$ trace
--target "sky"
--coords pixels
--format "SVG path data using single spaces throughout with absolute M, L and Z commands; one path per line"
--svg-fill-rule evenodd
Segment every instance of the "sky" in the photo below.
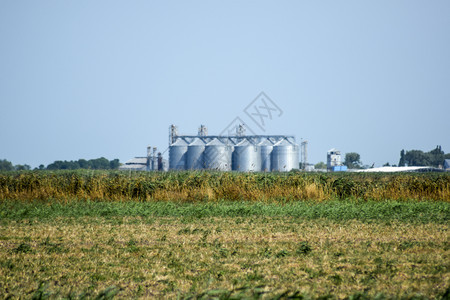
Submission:
M 156 146 L 167 157 L 169 125 L 176 124 L 180 134 L 195 135 L 201 123 L 206 125 L 210 135 L 219 134 L 238 118 L 255 134 L 295 135 L 297 143 L 308 140 L 308 163 L 325 162 L 328 149 L 360 153 L 363 164 L 379 166 L 387 162 L 397 165 L 401 149 L 430 151 L 440 144 L 447 154 L 450 150 L 450 1 L 383 0 L 379 1 L 195 1 L 118 1 L 2 0 L 0 4 L 0 159 L 7 159 L 14 164 L 47 165 L 57 160 L 90 159 L 104 157 L 124 162 L 135 156 L 145 156 L 147 145 Z M 262 91 L 265 99 L 257 98 Z

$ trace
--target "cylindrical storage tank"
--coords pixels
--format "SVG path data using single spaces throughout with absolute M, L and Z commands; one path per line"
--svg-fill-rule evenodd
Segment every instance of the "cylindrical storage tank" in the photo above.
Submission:
M 182 139 L 177 139 L 174 143 L 169 146 L 169 169 L 174 170 L 185 170 L 186 168 L 186 163 L 188 147 L 188 143 Z
M 298 158 L 299 151 L 299 147 L 298 145 L 287 140 L 283 139 L 274 145 L 271 157 L 271 170 L 274 171 L 284 172 L 299 168 L 299 156 Z
M 261 171 L 266 172 L 270 172 L 271 170 L 271 157 L 273 149 L 273 143 L 266 139 L 257 144 L 260 149 L 261 157 Z
M 155 154 L 153 157 L 152 166 L 152 170 L 154 171 L 158 171 L 158 158 Z
M 153 151 L 152 160 L 153 158 L 152 165 L 152 170 L 157 171 L 158 169 L 158 165 L 157 148 L 155 147 L 153 147 Z
M 293 165 L 293 169 L 299 169 L 300 167 L 299 163 L 300 163 L 299 157 L 300 155 L 300 149 L 299 145 L 294 142 L 292 142 L 293 148 L 293 152 L 291 153 L 292 157 Z
M 186 169 L 189 170 L 197 170 L 202 169 L 204 168 L 203 161 L 203 157 L 205 149 L 205 144 L 201 139 L 197 138 L 195 138 L 188 146 L 188 147 L 186 155 Z
M 231 169 L 232 151 L 232 147 L 223 143 L 216 138 L 215 138 L 205 146 L 204 157 L 204 165 L 206 169 L 216 170 L 221 171 L 230 171 Z
M 261 171 L 261 152 L 259 147 L 245 139 L 240 142 L 234 146 L 234 150 L 232 156 L 232 169 L 238 171 L 243 171 L 247 172 L 252 171 Z

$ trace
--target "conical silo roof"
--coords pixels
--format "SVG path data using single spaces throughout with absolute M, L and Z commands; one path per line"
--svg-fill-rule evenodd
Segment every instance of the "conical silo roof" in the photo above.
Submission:
M 284 139 L 282 140 L 281 140 L 272 146 L 290 146 L 295 145 L 289 141 L 290 140 Z
M 216 138 L 213 139 L 213 140 L 206 144 L 206 146 L 225 146 L 225 144 L 221 142 L 221 141 Z
M 171 146 L 188 146 L 189 144 L 183 139 L 177 139 L 173 144 L 172 142 Z
M 255 145 L 246 139 L 245 139 L 241 141 L 236 144 L 235 147 L 251 146 L 253 146 Z
M 199 138 L 195 138 L 189 145 L 190 146 L 205 146 L 205 142 Z
M 267 139 L 266 139 L 262 140 L 262 141 L 258 143 L 258 146 L 273 146 L 274 144 L 269 140 Z

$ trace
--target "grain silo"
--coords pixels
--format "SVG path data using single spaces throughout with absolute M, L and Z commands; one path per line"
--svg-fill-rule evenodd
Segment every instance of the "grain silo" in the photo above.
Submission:
M 257 145 L 260 149 L 261 159 L 261 166 L 260 170 L 266 172 L 270 172 L 271 170 L 271 157 L 273 149 L 273 144 L 269 139 L 265 138 Z
M 292 142 L 287 139 L 284 139 L 274 144 L 271 159 L 271 171 L 277 171 L 281 172 L 288 171 L 299 168 L 299 157 L 298 159 L 299 151 L 299 146 Z
M 230 171 L 231 167 L 232 147 L 229 145 L 222 143 L 219 139 L 215 138 L 209 142 L 205 147 L 204 156 L 204 165 L 205 169 L 208 169 L 222 171 Z
M 238 171 L 288 171 L 299 168 L 299 147 L 295 142 L 295 136 L 279 135 L 245 135 L 245 129 L 243 125 L 238 126 L 235 135 L 208 135 L 207 128 L 203 125 L 200 127 L 197 135 L 179 135 L 177 127 L 173 125 L 170 127 L 169 148 L 170 170 L 196 170 L 205 169 L 225 171 L 235 170 Z
M 195 138 L 188 146 L 187 152 L 186 155 L 186 169 L 189 170 L 197 170 L 202 169 L 204 168 L 203 159 L 203 154 L 205 150 L 205 144 L 203 140 L 199 138 Z
M 261 171 L 261 150 L 258 146 L 246 139 L 245 139 L 240 142 L 234 146 L 234 149 L 232 157 L 232 169 L 238 171 L 243 171 L 247 172 L 252 171 Z
M 185 170 L 186 168 L 187 156 L 188 148 L 188 144 L 184 139 L 178 138 L 176 141 L 169 146 L 169 168 L 173 170 Z

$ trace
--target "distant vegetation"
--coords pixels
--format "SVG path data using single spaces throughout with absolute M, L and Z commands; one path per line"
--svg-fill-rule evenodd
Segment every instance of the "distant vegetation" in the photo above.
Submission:
M 445 159 L 450 159 L 450 153 L 445 154 L 441 147 L 439 144 L 436 148 L 428 152 L 424 152 L 420 150 L 401 150 L 400 154 L 400 158 L 398 166 L 422 166 L 434 167 L 438 168 L 443 166 Z M 345 159 L 343 163 L 345 165 L 350 169 L 354 169 L 369 168 L 370 166 L 363 165 L 360 159 L 360 154 L 354 152 L 350 152 L 345 154 Z M 382 166 L 390 166 L 389 161 Z M 392 166 L 397 166 L 395 164 Z
M 58 160 L 50 164 L 46 167 L 41 164 L 38 169 L 43 170 L 45 169 L 50 170 L 72 170 L 81 169 L 104 170 L 115 170 L 119 168 L 120 164 L 119 159 L 114 159 L 110 161 L 103 157 L 100 158 L 87 160 L 81 159 L 74 161 L 68 161 L 66 160 L 62 161 Z M 32 168 L 28 165 L 14 165 L 9 161 L 5 159 L 0 160 L 0 171 L 25 170 L 29 170 Z
M 321 161 L 321 162 L 318 163 L 314 165 L 314 168 L 317 170 L 323 169 L 327 169 L 327 164 Z
M 410 151 L 401 150 L 400 157 L 399 166 L 406 166 L 404 165 L 413 166 L 426 166 L 439 167 L 443 165 L 445 159 L 450 159 L 450 153 L 445 154 L 443 150 L 442 152 L 441 146 L 437 146 L 436 148 L 428 152 L 424 152 L 420 150 L 408 150 Z
M 69 170 L 82 169 L 105 170 L 111 170 L 118 169 L 120 165 L 119 159 L 115 159 L 110 161 L 103 157 L 100 158 L 87 160 L 83 159 L 80 159 L 76 161 L 56 161 L 53 163 L 48 165 L 46 169 L 49 170 Z
M 26 164 L 24 165 L 14 165 L 9 161 L 5 159 L 1 159 L 3 160 L 0 160 L 0 171 L 4 171 L 19 170 L 30 170 L 31 168 L 30 166 Z
M 349 168 L 350 169 L 361 169 L 362 167 L 362 163 L 360 159 L 360 154 L 359 154 L 355 152 L 350 152 L 345 154 L 345 159 L 343 164 Z

